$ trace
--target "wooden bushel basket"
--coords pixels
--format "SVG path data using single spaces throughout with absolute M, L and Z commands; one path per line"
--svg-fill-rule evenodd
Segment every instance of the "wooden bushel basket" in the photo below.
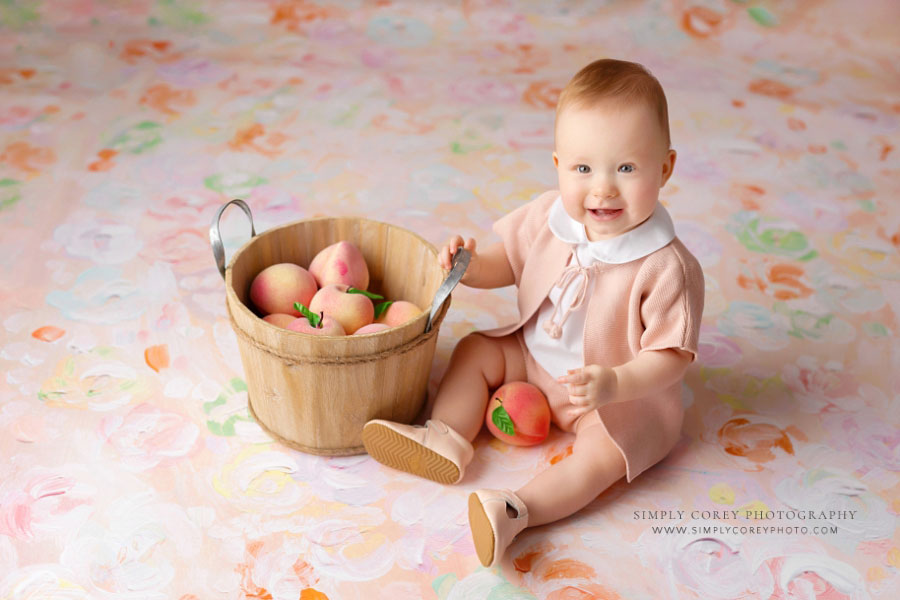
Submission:
M 315 218 L 293 222 L 256 235 L 249 208 L 239 200 L 222 205 L 209 232 L 214 254 L 225 279 L 226 302 L 230 323 L 235 333 L 246 378 L 250 413 L 269 435 L 285 445 L 307 453 L 336 456 L 365 453 L 361 440 L 362 426 L 373 417 L 411 424 L 424 404 L 439 327 L 451 303 L 448 297 L 433 320 L 431 331 L 424 332 L 432 300 L 446 273 L 440 268 L 435 247 L 416 234 L 393 225 L 357 217 Z M 250 283 L 261 270 L 272 264 L 290 262 L 306 267 L 320 250 L 341 240 L 351 241 L 361 250 L 370 272 L 369 290 L 395 300 L 410 300 L 424 311 L 408 323 L 376 333 L 356 336 L 319 336 L 293 332 L 267 323 L 253 312 L 249 298 Z M 243 208 L 251 222 L 252 237 L 232 257 L 226 270 L 217 222 L 225 208 L 233 203 Z

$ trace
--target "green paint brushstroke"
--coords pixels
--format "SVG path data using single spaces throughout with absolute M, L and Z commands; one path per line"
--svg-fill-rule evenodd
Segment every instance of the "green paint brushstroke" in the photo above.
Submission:
M 21 198 L 21 186 L 22 182 L 8 178 L 0 179 L 0 211 L 11 207 L 17 203 Z
M 755 6 L 748 8 L 748 14 L 759 24 L 766 27 L 774 27 L 778 25 L 778 20 L 773 14 L 763 7 Z
M 38 8 L 40 3 L 36 1 L 28 2 L 19 2 L 15 0 L 0 0 L 0 26 L 7 27 L 11 29 L 21 29 L 40 22 L 40 14 Z

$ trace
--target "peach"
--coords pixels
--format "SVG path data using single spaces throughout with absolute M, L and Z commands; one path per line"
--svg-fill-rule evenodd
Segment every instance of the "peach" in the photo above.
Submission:
M 361 252 L 353 243 L 346 241 L 340 241 L 325 248 L 316 254 L 309 266 L 309 271 L 314 277 L 320 289 L 331 284 L 340 284 L 364 290 L 368 287 L 370 281 L 368 268 Z
M 390 326 L 386 324 L 380 323 L 371 323 L 356 330 L 352 335 L 360 335 L 372 333 L 376 333 L 390 328 Z
M 285 328 L 298 318 L 292 315 L 283 313 L 274 313 L 264 316 L 262 320 L 279 327 Z
M 316 314 L 311 311 L 301 304 L 297 302 L 297 308 L 304 316 L 297 318 L 288 325 L 287 329 L 297 332 L 315 335 L 336 336 L 340 336 L 347 335 L 340 323 L 331 317 L 322 313 Z
M 299 318 L 300 314 L 294 308 L 294 303 L 299 302 L 307 306 L 318 289 L 314 277 L 304 268 L 291 263 L 278 263 L 265 268 L 253 279 L 250 289 L 250 298 L 255 307 L 265 315 L 276 313 L 289 314 Z
M 352 334 L 358 329 L 371 323 L 374 318 L 374 306 L 370 297 L 381 298 L 380 296 L 341 284 L 329 284 L 321 288 L 313 297 L 308 308 L 315 313 L 323 312 L 340 322 L 347 335 Z
M 534 385 L 524 382 L 510 382 L 497 389 L 492 395 L 486 411 L 485 422 L 488 428 L 495 437 L 509 444 L 520 446 L 529 446 L 538 444 L 546 438 L 549 432 L 551 414 L 548 402 L 543 393 Z
M 391 303 L 388 307 L 376 320 L 377 323 L 383 323 L 393 327 L 401 325 L 414 318 L 423 312 L 418 306 L 411 302 L 399 300 Z

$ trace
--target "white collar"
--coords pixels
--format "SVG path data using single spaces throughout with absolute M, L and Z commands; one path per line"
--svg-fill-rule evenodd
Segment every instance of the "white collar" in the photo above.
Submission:
M 570 217 L 563 206 L 560 195 L 555 201 L 549 213 L 548 224 L 552 233 L 562 241 L 579 246 L 585 244 L 590 256 L 600 262 L 612 264 L 622 264 L 642 258 L 669 244 L 675 237 L 674 225 L 668 212 L 662 204 L 657 204 L 653 214 L 644 222 L 630 231 L 612 238 L 598 241 L 589 241 L 583 224 Z

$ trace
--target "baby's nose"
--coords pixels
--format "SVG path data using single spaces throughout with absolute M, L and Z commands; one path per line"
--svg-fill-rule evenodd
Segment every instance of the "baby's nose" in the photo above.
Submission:
M 618 194 L 617 188 L 611 184 L 604 183 L 599 185 L 595 187 L 593 191 L 593 195 L 598 198 L 611 198 L 617 196 Z

